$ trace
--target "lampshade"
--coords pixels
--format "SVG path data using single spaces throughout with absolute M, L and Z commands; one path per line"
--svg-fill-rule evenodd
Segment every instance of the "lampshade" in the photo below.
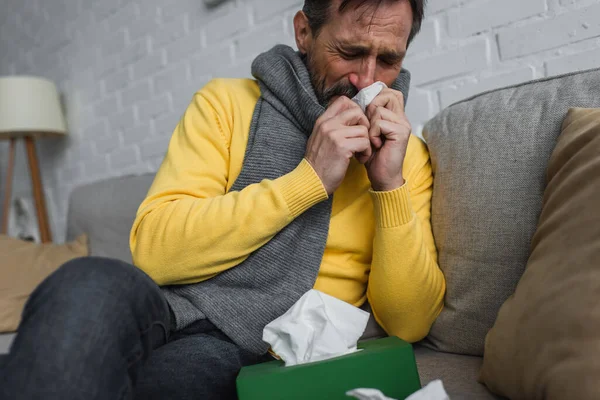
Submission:
M 67 133 L 66 126 L 57 89 L 53 82 L 43 78 L 26 76 L 8 76 L 0 78 L 0 137 L 33 135 L 37 136 L 54 135 L 63 135 Z

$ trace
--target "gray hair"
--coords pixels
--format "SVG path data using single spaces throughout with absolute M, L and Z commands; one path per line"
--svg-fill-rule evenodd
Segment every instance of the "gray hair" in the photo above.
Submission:
M 314 36 L 318 36 L 321 29 L 329 20 L 331 8 L 332 0 L 305 0 L 303 10 L 308 19 L 309 25 Z M 409 45 L 420 30 L 424 14 L 426 0 L 408 0 L 411 6 L 413 17 L 412 25 L 408 40 Z M 343 0 L 338 8 L 338 13 L 343 13 L 350 5 L 354 5 L 356 9 L 362 6 L 375 6 L 376 10 L 384 1 L 404 1 L 402 0 Z

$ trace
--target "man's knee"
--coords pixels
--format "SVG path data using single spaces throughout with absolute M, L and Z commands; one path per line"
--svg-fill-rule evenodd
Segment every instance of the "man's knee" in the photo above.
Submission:
M 92 293 L 100 289 L 113 288 L 123 286 L 128 282 L 145 278 L 141 271 L 136 271 L 135 267 L 121 261 L 106 258 L 92 257 L 83 257 L 71 260 L 64 264 L 39 285 L 36 291 L 49 292 L 53 296 L 68 296 L 72 291 L 85 296 L 88 293 Z
M 43 305 L 56 308 L 62 313 L 67 313 L 74 310 L 80 311 L 89 308 L 100 316 L 102 310 L 108 315 L 125 308 L 130 310 L 143 312 L 144 308 L 151 307 L 163 308 L 168 311 L 165 301 L 154 282 L 145 274 L 134 266 L 118 260 L 96 257 L 85 257 L 71 260 L 63 265 L 43 282 L 38 287 L 32 294 L 25 308 L 24 315 Z

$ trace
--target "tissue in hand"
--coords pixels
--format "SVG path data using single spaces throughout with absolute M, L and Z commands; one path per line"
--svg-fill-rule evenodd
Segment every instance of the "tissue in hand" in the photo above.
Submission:
M 361 90 L 356 96 L 352 98 L 352 102 L 353 101 L 360 106 L 364 113 L 368 106 L 380 93 L 383 90 L 388 86 L 384 83 L 379 81 Z
M 324 360 L 357 351 L 357 342 L 365 330 L 370 314 L 360 309 L 338 299 L 313 289 L 304 294 L 285 314 L 268 324 L 263 330 L 263 340 L 271 345 L 271 349 L 289 366 Z

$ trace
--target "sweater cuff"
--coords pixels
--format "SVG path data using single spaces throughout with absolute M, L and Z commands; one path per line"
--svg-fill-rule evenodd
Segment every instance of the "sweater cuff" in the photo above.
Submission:
M 375 213 L 378 227 L 383 228 L 390 228 L 403 225 L 411 221 L 414 217 L 414 213 L 410 199 L 408 186 L 407 183 L 395 190 L 382 192 L 370 190 L 371 197 L 374 205 Z
M 275 180 L 280 189 L 294 219 L 295 218 L 311 207 L 320 202 L 328 199 L 328 194 L 320 178 L 306 159 L 303 159 L 296 169 L 285 175 Z

